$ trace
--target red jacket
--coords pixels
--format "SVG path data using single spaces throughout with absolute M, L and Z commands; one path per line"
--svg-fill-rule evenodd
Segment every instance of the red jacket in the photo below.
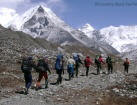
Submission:
M 86 68 L 87 67 L 88 67 L 92 64 L 92 60 L 88 57 L 87 56 L 85 60 L 84 60 Z
M 102 57 L 99 57 L 99 62 L 100 62 L 104 64 L 106 62 L 104 62 Z

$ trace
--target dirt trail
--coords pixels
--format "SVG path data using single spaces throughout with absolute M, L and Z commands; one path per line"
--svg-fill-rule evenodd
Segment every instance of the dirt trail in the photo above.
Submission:
M 137 84 L 136 86 L 137 81 L 137 77 L 135 74 L 131 74 L 134 71 L 130 72 L 130 74 L 131 75 L 126 75 L 118 71 L 114 73 L 109 75 L 105 74 L 96 75 L 96 71 L 92 67 L 91 69 L 88 77 L 85 76 L 85 68 L 81 68 L 80 71 L 79 76 L 78 78 L 74 78 L 70 81 L 67 81 L 68 77 L 67 73 L 66 72 L 64 76 L 63 74 L 63 83 L 60 85 L 56 85 L 58 86 L 51 84 L 56 82 L 57 75 L 53 74 L 49 75 L 49 88 L 47 89 L 42 89 L 38 91 L 34 91 L 36 90 L 31 88 L 28 95 L 18 94 L 14 92 L 17 90 L 22 90 L 23 84 L 24 86 L 24 81 L 22 81 L 23 77 L 23 74 L 16 73 L 18 74 L 16 76 L 20 78 L 20 80 L 15 77 L 12 75 L 5 74 L 0 74 L 2 79 L 3 78 L 5 78 L 5 81 L 4 79 L 0 82 L 6 82 L 5 84 L 8 85 L 4 87 L 4 85 L 1 88 L 0 97 L 1 95 L 0 104 L 1 105 L 110 105 L 128 105 L 130 104 L 124 104 L 127 102 L 122 100 L 121 104 L 118 104 L 120 100 L 118 99 L 130 99 L 130 103 L 135 103 L 130 105 L 136 105 L 137 105 L 136 101 L 133 99 L 137 97 L 137 95 L 133 93 L 137 93 Z M 33 77 L 35 77 L 33 82 L 33 86 L 37 77 L 37 73 L 33 73 Z M 125 87 L 129 87 L 126 90 Z M 43 85 L 44 81 L 42 81 Z M 131 82 L 135 81 L 134 82 L 134 83 Z M 12 81 L 10 82 L 7 81 Z M 131 94 L 129 95 L 126 94 Z M 112 100 L 114 99 L 115 101 Z

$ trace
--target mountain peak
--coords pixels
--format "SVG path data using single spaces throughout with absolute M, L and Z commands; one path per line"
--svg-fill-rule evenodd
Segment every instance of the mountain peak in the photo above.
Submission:
M 80 31 L 84 32 L 87 36 L 91 38 L 92 36 L 93 31 L 95 30 L 90 24 L 86 23 L 83 27 L 79 29 Z
M 39 11 L 37 12 L 44 13 L 44 9 L 42 5 L 39 5 L 38 9 L 36 10 Z
M 86 23 L 82 28 L 84 30 L 90 31 L 94 31 L 95 30 L 90 24 Z

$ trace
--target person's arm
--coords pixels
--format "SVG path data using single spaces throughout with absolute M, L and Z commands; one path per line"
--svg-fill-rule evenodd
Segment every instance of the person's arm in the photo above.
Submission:
M 79 63 L 83 64 L 83 63 L 79 57 Z

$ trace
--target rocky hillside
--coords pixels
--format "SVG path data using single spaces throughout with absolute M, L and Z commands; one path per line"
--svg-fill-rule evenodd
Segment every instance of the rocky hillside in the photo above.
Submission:
M 91 51 L 91 49 L 87 47 L 86 48 L 83 44 L 79 43 L 80 44 L 76 46 L 76 45 L 72 43 L 66 44 L 64 43 L 60 45 L 54 44 L 51 43 L 44 39 L 38 38 L 34 38 L 29 35 L 26 34 L 22 32 L 17 31 L 13 31 L 9 29 L 3 28 L 5 27 L 0 26 L 0 60 L 1 64 L 3 64 L 7 63 L 11 65 L 12 63 L 15 64 L 17 63 L 20 58 L 24 55 L 28 55 L 32 56 L 37 55 L 42 55 L 46 56 L 50 59 L 53 60 L 58 53 L 61 52 L 66 55 L 74 53 L 81 53 L 82 57 L 83 56 L 89 55 L 94 57 L 98 52 L 98 54 L 101 53 L 95 50 Z
M 3 28 L 1 25 L 0 28 L 0 54 L 1 52 L 0 56 L 1 62 L 11 63 L 15 63 L 17 59 L 18 60 L 21 56 L 22 57 L 23 54 L 29 55 L 36 54 L 46 54 L 48 56 L 53 56 L 55 52 L 56 54 L 57 48 L 58 46 L 52 44 L 43 39 L 35 38 L 37 39 L 32 38 L 31 36 L 27 35 L 22 32 L 15 32 L 9 29 Z

